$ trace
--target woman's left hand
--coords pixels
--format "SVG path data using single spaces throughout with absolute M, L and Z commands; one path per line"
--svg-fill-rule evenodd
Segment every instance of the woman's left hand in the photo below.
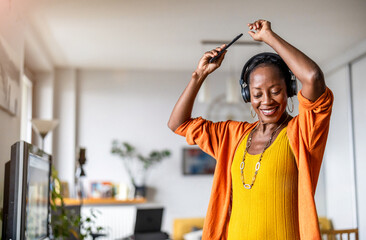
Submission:
M 268 21 L 264 20 L 260 19 L 261 20 L 258 20 L 253 23 L 248 23 L 248 26 L 250 30 L 248 32 L 255 41 L 264 41 L 264 43 L 266 38 L 271 32 L 272 34 L 271 23 Z

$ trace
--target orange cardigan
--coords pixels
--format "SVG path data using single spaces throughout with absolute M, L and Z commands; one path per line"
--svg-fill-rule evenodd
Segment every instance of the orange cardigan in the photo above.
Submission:
M 319 228 L 314 196 L 327 138 L 328 134 L 330 118 L 333 101 L 333 95 L 329 88 L 314 102 L 312 102 L 302 96 L 301 90 L 298 95 L 299 103 L 299 115 L 295 116 L 288 124 L 287 133 L 291 147 L 295 156 L 298 169 L 298 203 L 300 234 L 302 240 L 321 240 Z M 245 135 L 249 133 L 257 123 L 252 123 L 232 121 L 219 122 L 215 123 L 205 120 L 200 117 L 188 120 L 176 129 L 175 133 L 186 137 L 187 142 L 192 145 L 196 144 L 204 151 L 214 157 L 217 161 L 208 209 L 205 220 L 202 239 L 205 240 L 216 240 L 227 239 L 228 229 L 231 207 L 231 165 L 237 147 Z

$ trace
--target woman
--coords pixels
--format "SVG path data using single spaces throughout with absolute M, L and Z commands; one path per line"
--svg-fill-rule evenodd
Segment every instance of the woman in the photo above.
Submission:
M 204 54 L 192 76 L 191 80 L 173 109 L 168 125 L 176 133 L 186 137 L 188 144 L 197 144 L 201 149 L 214 157 L 217 161 L 211 196 L 203 231 L 203 239 L 279 239 L 283 240 L 298 239 L 321 239 L 319 231 L 314 195 L 326 142 L 333 99 L 331 91 L 326 87 L 322 72 L 316 63 L 272 31 L 270 21 L 259 20 L 248 25 L 249 33 L 254 40 L 264 42 L 273 48 L 278 54 L 263 53 L 251 58 L 244 67 L 241 80 L 243 99 L 249 102 L 258 118 L 256 123 L 229 121 L 215 123 L 199 118 L 192 119 L 191 114 L 194 101 L 199 89 L 206 77 L 220 66 L 224 58 L 224 53 L 215 63 L 208 63 L 225 45 Z M 291 78 L 292 73 L 301 81 L 302 88 L 298 95 L 299 103 L 299 115 L 293 118 L 286 111 L 288 97 L 297 93 Z

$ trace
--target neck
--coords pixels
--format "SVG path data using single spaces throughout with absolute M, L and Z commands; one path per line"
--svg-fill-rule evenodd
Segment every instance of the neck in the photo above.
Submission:
M 284 113 L 278 121 L 274 123 L 263 123 L 260 118 L 259 120 L 258 127 L 257 131 L 262 133 L 264 134 L 268 133 L 272 133 L 274 131 L 282 124 L 282 126 L 286 126 L 285 123 L 287 120 L 289 116 L 286 111 Z

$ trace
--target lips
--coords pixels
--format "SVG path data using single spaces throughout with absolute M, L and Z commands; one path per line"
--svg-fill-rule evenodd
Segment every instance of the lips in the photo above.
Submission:
M 272 115 L 277 111 L 278 107 L 273 107 L 275 108 L 261 109 L 260 110 L 265 116 L 269 116 Z

